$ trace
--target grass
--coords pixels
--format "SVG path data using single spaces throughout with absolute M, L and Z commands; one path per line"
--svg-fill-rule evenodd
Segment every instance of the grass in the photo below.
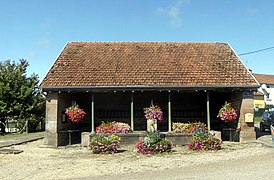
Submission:
M 32 133 L 23 133 L 19 134 L 4 134 L 6 135 L 0 134 L 0 139 L 4 139 L 8 138 L 19 137 L 26 136 L 30 134 L 34 134 Z M 33 133 L 37 133 L 39 132 L 35 132 Z
M 254 124 L 259 124 L 262 118 L 263 117 L 254 117 Z

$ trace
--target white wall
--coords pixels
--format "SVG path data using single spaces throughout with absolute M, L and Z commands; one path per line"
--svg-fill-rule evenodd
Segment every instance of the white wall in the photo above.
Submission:
M 261 92 L 265 94 L 264 98 L 265 100 L 266 105 L 274 105 L 274 85 L 270 85 L 262 84 L 260 88 L 258 90 Z M 269 97 L 266 96 L 265 92 L 266 91 L 269 93 Z

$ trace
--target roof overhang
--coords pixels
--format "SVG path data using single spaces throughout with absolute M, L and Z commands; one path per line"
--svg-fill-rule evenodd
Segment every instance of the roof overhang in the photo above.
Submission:
M 259 86 L 59 86 L 49 87 L 44 86 L 46 87 L 41 87 L 42 91 L 47 92 L 51 91 L 56 92 L 91 92 L 110 91 L 179 91 L 209 91 L 257 91 L 257 88 L 259 88 Z

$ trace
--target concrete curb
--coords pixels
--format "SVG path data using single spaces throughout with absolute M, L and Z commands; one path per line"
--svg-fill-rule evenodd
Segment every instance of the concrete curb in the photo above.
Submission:
M 263 144 L 264 146 L 274 148 L 274 144 L 272 140 L 272 136 L 270 135 L 263 135 L 265 136 L 260 137 L 256 140 L 257 142 Z
M 27 134 L 29 135 L 21 136 L 17 137 L 7 138 L 0 139 L 0 148 L 7 147 L 20 144 L 33 141 L 40 139 L 43 139 L 45 134 L 45 132 L 38 132 L 40 133 Z

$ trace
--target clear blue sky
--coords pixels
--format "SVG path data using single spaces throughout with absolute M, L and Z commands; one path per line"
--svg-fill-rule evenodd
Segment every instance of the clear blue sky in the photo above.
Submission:
M 16 60 L 23 58 L 29 61 L 28 75 L 35 73 L 39 75 L 41 81 L 56 59 L 62 49 L 67 42 L 74 41 L 158 41 L 193 42 L 228 42 L 238 54 L 274 46 L 274 0 L 268 0 L 22 0 L 21 0 L 0 0 L 0 61 L 9 59 Z M 244 56 L 240 56 L 243 62 L 256 73 L 274 74 L 274 49 Z

